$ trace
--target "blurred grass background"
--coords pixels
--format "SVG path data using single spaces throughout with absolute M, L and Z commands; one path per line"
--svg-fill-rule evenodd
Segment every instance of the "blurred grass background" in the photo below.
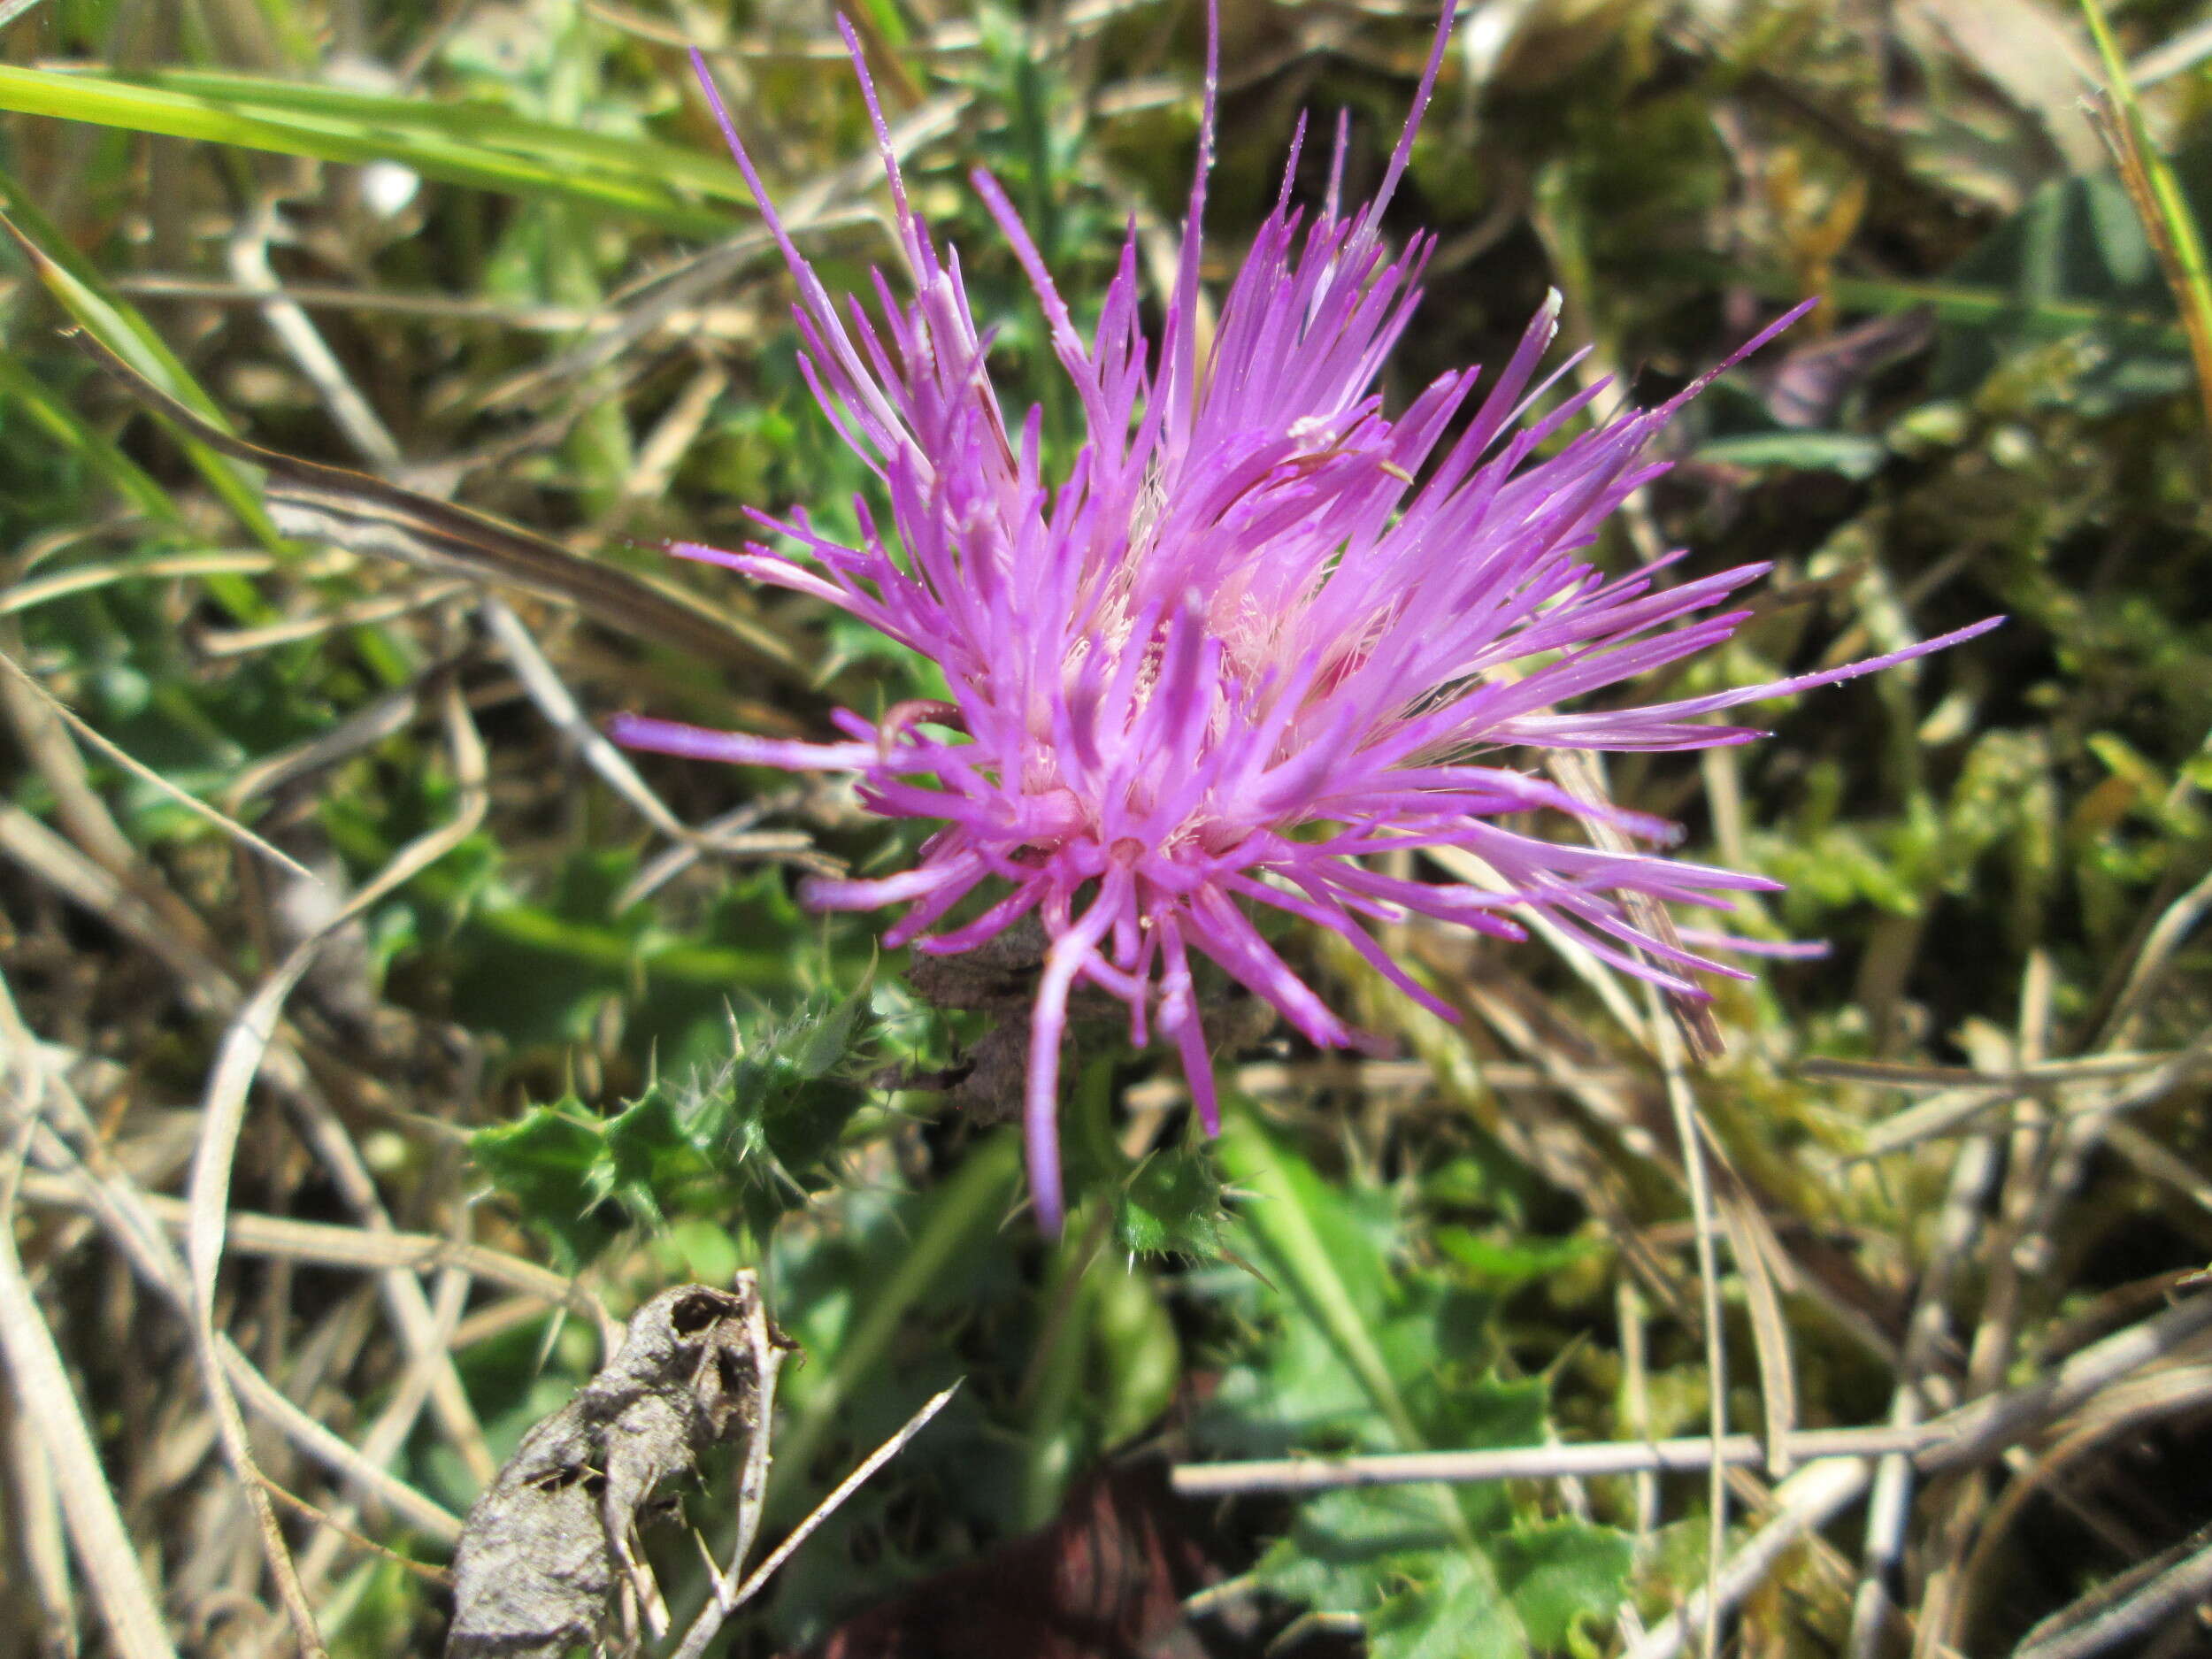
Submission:
M 867 918 L 810 918 L 787 895 L 797 871 L 868 867 L 902 833 L 833 787 L 595 745 L 592 722 L 618 709 L 813 736 L 834 702 L 871 709 L 917 693 L 919 670 L 855 624 L 664 557 L 671 537 L 734 544 L 752 507 L 847 519 L 863 474 L 818 417 L 795 366 L 787 280 L 683 55 L 703 47 L 804 247 L 846 288 L 892 254 L 867 131 L 829 10 L 781 0 L 11 0 L 0 4 L 0 808 L 13 1273 L 48 1325 L 160 1618 L 182 1651 L 264 1653 L 290 1641 L 196 1368 L 192 1325 L 130 1217 L 173 1239 L 195 1153 L 223 1147 L 234 1217 L 213 1317 L 243 1363 L 418 1497 L 365 1485 L 272 1407 L 252 1414 L 263 1474 L 343 1526 L 286 1508 L 278 1521 L 334 1654 L 423 1652 L 439 1639 L 442 1591 L 359 1540 L 442 1562 L 454 1517 L 522 1432 L 595 1364 L 601 1306 L 759 1264 L 806 1361 L 787 1381 L 775 1513 L 792 1518 L 936 1386 L 969 1379 L 951 1412 L 799 1555 L 732 1651 L 776 1653 L 1048 1519 L 1104 1454 L 1135 1444 L 1179 1458 L 1635 1439 L 1702 1432 L 1711 1388 L 1663 1036 L 1642 998 L 1539 943 L 1507 949 L 1409 927 L 1391 943 L 1465 1011 L 1450 1029 L 1408 1009 L 1352 956 L 1317 952 L 1317 979 L 1403 1056 L 1317 1056 L 1261 1020 L 1219 1022 L 1231 1134 L 1193 1132 L 1171 1066 L 1098 1027 L 1067 1108 L 1078 1194 L 1067 1242 L 1026 1221 L 989 1077 L 991 997 L 909 984 Z M 1999 611 L 2000 633 L 1916 668 L 1763 711 L 1771 740 L 1700 757 L 1617 757 L 1623 801 L 1680 818 L 1693 852 L 1783 879 L 1750 927 L 1827 941 L 1819 961 L 1721 988 L 1726 1059 L 1688 1080 L 1725 1180 L 1727 1403 L 1738 1428 L 1887 1422 L 1917 1389 L 1926 1410 L 2028 1381 L 2092 1339 L 2152 1311 L 2211 1252 L 2212 460 L 2170 264 L 2190 200 L 2212 203 L 2212 10 L 2162 0 L 2112 6 L 2113 57 L 2141 89 L 2138 133 L 2179 182 L 2147 222 L 2101 142 L 2087 95 L 2110 80 L 2085 18 L 2052 0 L 1493 0 L 1469 7 L 1393 214 L 1440 239 L 1427 302 L 1387 373 L 1400 401 L 1435 373 L 1500 358 L 1549 286 L 1579 371 L 1656 400 L 1790 302 L 1822 309 L 1701 399 L 1670 434 L 1678 466 L 1609 529 L 1617 566 L 1676 545 L 1694 574 L 1772 559 L 1760 618 L 1719 657 L 1684 671 L 1686 692 L 1884 650 Z M 1214 1583 L 1173 1639 L 1182 1653 L 1605 1654 L 1627 1650 L 1706 1578 L 1704 1483 L 1688 1476 L 1261 1500 L 1172 1512 Z M 1203 12 L 1162 0 L 1078 0 L 1023 13 L 961 0 L 867 0 L 855 11 L 921 205 L 959 248 L 1009 395 L 1070 430 L 1027 288 L 964 179 L 987 165 L 1071 296 L 1095 295 L 1133 215 L 1149 251 L 1173 234 L 1195 143 Z M 1893 1494 L 1799 1546 L 1741 1602 L 1746 1652 L 2002 1653 L 2134 1567 L 2203 1547 L 2212 1385 L 2200 1352 L 2008 1462 Z M 1394 0 L 1225 1 L 1210 280 L 1270 204 L 1299 111 L 1350 111 L 1348 192 L 1372 186 L 1407 104 L 1433 14 Z M 108 1592 L 68 1560 L 53 1400 L 10 1400 L 0 1652 L 102 1652 Z M 539 536 L 492 568 L 465 544 L 441 565 L 389 503 L 304 505 L 298 472 L 222 453 L 148 410 L 62 326 L 254 445 L 380 477 Z M 229 1098 L 218 1046 L 258 987 L 305 963 L 250 1097 Z M 469 1240 L 479 1256 L 396 1266 L 389 1234 Z M 179 797 L 247 823 L 314 879 L 234 841 Z M 677 1532 L 656 1560 L 680 1605 L 697 1552 Z M 1769 1513 L 1771 1481 L 1734 1486 L 1739 1540 Z M 2190 1614 L 2141 1635 L 2140 1651 L 2196 1651 Z

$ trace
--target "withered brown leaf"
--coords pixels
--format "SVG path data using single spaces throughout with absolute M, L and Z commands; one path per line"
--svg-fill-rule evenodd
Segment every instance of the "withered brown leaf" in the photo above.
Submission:
M 455 1612 L 445 1650 L 449 1659 L 556 1659 L 575 1644 L 599 1644 L 617 1627 L 620 1590 L 639 1573 L 632 1540 L 671 1482 L 693 1472 L 703 1452 L 716 1443 L 759 1431 L 759 1359 L 749 1331 L 760 1293 L 748 1274 L 729 1291 L 693 1284 L 662 1292 L 638 1310 L 615 1356 L 567 1405 L 533 1428 L 470 1510 L 454 1559 Z M 769 1325 L 768 1341 L 787 1349 L 795 1345 Z

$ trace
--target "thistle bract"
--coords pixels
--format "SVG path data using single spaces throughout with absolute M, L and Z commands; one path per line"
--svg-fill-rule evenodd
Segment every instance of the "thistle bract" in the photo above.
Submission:
M 1173 279 L 1154 339 L 1144 326 L 1134 226 L 1087 338 L 1001 188 L 981 173 L 972 181 L 1031 280 L 1084 420 L 1084 437 L 1060 476 L 1045 475 L 1039 411 L 1010 424 L 988 376 L 989 336 L 972 316 L 955 252 L 935 245 L 910 206 L 864 66 L 860 74 L 887 170 L 910 296 L 878 276 L 873 306 L 834 299 L 789 239 L 710 84 L 708 93 L 795 279 L 803 369 L 826 417 L 877 475 L 855 546 L 820 533 L 804 515 L 762 520 L 780 544 L 675 550 L 832 603 L 938 664 L 950 700 L 833 716 L 843 741 L 806 744 L 624 718 L 616 733 L 628 744 L 737 763 L 850 772 L 872 810 L 940 823 L 910 870 L 878 879 L 812 879 L 804 896 L 822 909 L 909 905 L 886 938 L 931 953 L 966 952 L 1033 912 L 1049 939 L 1035 993 L 1024 1110 L 1032 1190 L 1043 1225 L 1060 1224 L 1056 1076 L 1071 992 L 1086 982 L 1125 1002 L 1139 1045 L 1155 1026 L 1175 1045 L 1208 1129 L 1218 1120 L 1192 962 L 1205 956 L 1319 1046 L 1360 1041 L 1263 937 L 1253 913 L 1267 906 L 1339 934 L 1408 997 L 1453 1017 L 1371 936 L 1368 925 L 1416 914 L 1518 939 L 1515 911 L 1540 910 L 1597 957 L 1683 997 L 1704 997 L 1692 973 L 1737 973 L 1710 954 L 1736 941 L 1637 925 L 1654 903 L 1714 906 L 1771 881 L 1632 849 L 1668 842 L 1671 826 L 1571 794 L 1508 761 L 1529 749 L 1693 749 L 1759 735 L 1701 718 L 1725 707 L 1836 681 L 1941 648 L 1991 623 L 1835 671 L 1691 699 L 1578 712 L 1588 695 L 1719 645 L 1747 613 L 1713 609 L 1764 565 L 1663 586 L 1665 559 L 1611 577 L 1580 557 L 1624 497 L 1660 473 L 1651 444 L 1684 399 L 1600 418 L 1592 386 L 1529 418 L 1559 307 L 1555 295 L 1496 373 L 1447 373 L 1392 415 L 1375 388 L 1413 312 L 1430 239 L 1392 251 L 1380 229 L 1443 58 L 1443 24 L 1377 195 L 1355 211 L 1339 203 L 1343 130 L 1325 198 L 1309 210 L 1284 186 L 1208 327 L 1200 290 L 1201 230 L 1215 120 L 1211 44 L 1200 151 Z M 1404 879 L 1370 866 L 1372 854 L 1460 848 L 1494 872 L 1494 889 Z M 1615 849 L 1541 838 L 1501 822 L 1545 808 L 1607 830 Z

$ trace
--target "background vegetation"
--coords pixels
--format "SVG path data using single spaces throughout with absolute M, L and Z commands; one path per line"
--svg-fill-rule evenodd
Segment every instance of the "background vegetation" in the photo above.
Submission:
M 2186 216 L 2170 200 L 2146 226 L 2084 105 L 2108 81 L 2082 17 L 2048 0 L 1486 0 L 1465 16 L 1393 223 L 1440 240 L 1429 300 L 1389 373 L 1393 396 L 1467 361 L 1496 361 L 1551 285 L 1602 373 L 1645 400 L 1678 386 L 1804 294 L 1824 307 L 1702 398 L 1671 434 L 1680 464 L 1610 529 L 1610 563 L 1686 543 L 1692 574 L 1753 558 L 1777 562 L 1738 645 L 1686 672 L 1686 690 L 1882 649 L 2001 610 L 2014 619 L 1945 659 L 1763 712 L 1775 736 L 1749 749 L 1626 759 L 1609 783 L 1624 801 L 1681 818 L 1690 848 L 1790 885 L 1753 926 L 1833 942 L 1721 993 L 1726 1057 L 1671 1071 L 1666 1023 L 1634 988 L 1539 941 L 1516 949 L 1407 927 L 1390 942 L 1464 1011 L 1446 1028 L 1391 995 L 1350 955 L 1292 939 L 1399 1058 L 1318 1056 L 1258 1018 L 1215 1023 L 1233 1125 L 1210 1146 L 1188 1125 L 1172 1066 L 1099 1026 L 1071 1078 L 1071 1191 L 1084 1197 L 1064 1242 L 1021 1214 L 987 1035 L 1021 983 L 910 982 L 871 919 L 803 915 L 795 876 L 885 859 L 896 832 L 843 795 L 780 776 L 646 757 L 626 763 L 591 735 L 616 709 L 817 736 L 835 702 L 869 709 L 914 694 L 916 665 L 863 629 L 735 579 L 665 560 L 663 539 L 735 541 L 749 510 L 804 503 L 835 521 L 862 475 L 818 416 L 795 371 L 787 285 L 683 62 L 704 50 L 833 287 L 891 255 L 855 83 L 822 6 L 757 0 L 5 0 L 0 4 L 0 645 L 10 804 L 0 808 L 10 1263 L 0 1652 L 147 1651 L 109 1632 L 116 1601 L 63 1523 L 90 1499 L 68 1456 L 81 1420 L 159 1621 L 183 1650 L 243 1654 L 289 1643 L 253 1516 L 269 1490 L 233 1479 L 246 1444 L 279 1498 L 274 1520 L 334 1654 L 424 1652 L 437 1640 L 453 1520 L 521 1433 L 598 1360 L 599 1317 L 682 1279 L 758 1268 L 805 1361 L 786 1377 L 771 1523 L 790 1520 L 938 1386 L 968 1379 L 947 1413 L 787 1568 L 733 1651 L 782 1652 L 886 1596 L 1042 1525 L 1108 1455 L 1177 1460 L 1698 1435 L 1716 1387 L 1740 1430 L 1869 1425 L 2004 1394 L 2152 1315 L 2210 1251 L 2205 942 L 2191 932 L 2212 892 L 2212 522 L 2203 408 L 2170 267 Z M 1702 1476 L 1520 1482 L 1177 1505 L 1150 1484 L 1102 1507 L 1081 1488 L 1062 1538 L 1133 1527 L 1161 1545 L 1130 1627 L 1045 1645 L 1056 1579 L 962 1581 L 936 1602 L 952 1653 L 1605 1654 L 1642 1641 L 1707 1575 Z M 1895 1484 L 1781 1555 L 1747 1594 L 1733 1639 L 1759 1654 L 2009 1652 L 2041 1620 L 2128 1601 L 2207 1525 L 2212 1370 L 2177 1345 L 1995 1463 Z M 1071 296 L 1096 293 L 1132 214 L 1154 242 L 1172 234 L 1197 119 L 1202 12 L 1178 0 L 1078 0 L 1033 15 L 959 0 L 866 0 L 856 12 L 923 204 L 958 246 L 997 362 L 1064 440 L 1040 318 L 964 178 L 979 161 L 1005 182 Z M 1300 110 L 1350 112 L 1349 192 L 1378 176 L 1432 15 L 1394 0 L 1226 1 L 1222 149 L 1210 227 L 1217 279 L 1273 191 Z M 2168 0 L 2115 6 L 2140 138 L 2212 187 L 2212 20 Z M 189 441 L 58 332 L 103 340 L 179 401 L 262 446 L 498 515 L 548 540 L 441 541 L 385 504 Z M 1687 1087 L 1720 1170 L 1724 1371 L 1716 1379 L 1670 1087 Z M 1775 1514 L 1785 1471 L 1732 1477 L 1731 1551 Z M 687 595 L 582 600 L 565 554 Z M 672 1601 L 697 1595 L 697 1551 L 672 1528 L 655 1555 Z M 227 1263 L 211 1282 L 187 1216 L 230 1216 Z M 248 824 L 300 869 L 242 845 L 179 793 Z M 202 1384 L 211 1364 L 247 1402 L 234 1438 Z M 2192 1598 L 2136 1635 L 2179 1652 Z M 709 1537 L 726 1521 L 724 1487 L 690 1498 Z

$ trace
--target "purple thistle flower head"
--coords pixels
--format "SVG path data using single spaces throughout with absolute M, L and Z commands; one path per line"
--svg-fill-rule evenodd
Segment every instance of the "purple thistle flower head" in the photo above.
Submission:
M 1711 906 L 1774 882 L 1662 856 L 1538 839 L 1499 820 L 1546 807 L 1634 841 L 1664 845 L 1672 826 L 1569 793 L 1504 761 L 1514 749 L 1686 749 L 1751 740 L 1753 729 L 1701 723 L 1710 711 L 1851 678 L 1970 637 L 1994 621 L 1834 671 L 1697 698 L 1577 713 L 1577 699 L 1725 641 L 1748 613 L 1710 607 L 1766 571 L 1762 564 L 1663 588 L 1659 563 L 1610 578 L 1582 557 L 1608 513 L 1660 472 L 1650 446 L 1685 400 L 1598 419 L 1591 387 L 1525 420 L 1552 380 L 1531 384 L 1557 324 L 1555 295 L 1486 388 L 1474 371 L 1448 373 L 1392 416 L 1375 385 L 1413 312 L 1430 238 L 1391 252 L 1380 228 L 1443 58 L 1449 7 L 1376 197 L 1349 211 L 1339 204 L 1343 131 L 1327 196 L 1310 211 L 1284 186 L 1203 340 L 1200 234 L 1215 124 L 1217 31 L 1210 32 L 1201 148 L 1171 290 L 1155 342 L 1143 326 L 1133 226 L 1090 337 L 1082 335 L 1004 192 L 980 172 L 972 182 L 1033 283 L 1086 426 L 1064 477 L 1044 476 L 1039 411 L 1009 425 L 952 250 L 936 247 L 910 206 L 858 45 L 845 28 L 884 158 L 911 297 L 877 278 L 874 315 L 856 298 L 841 308 L 791 242 L 710 82 L 707 92 L 796 281 L 803 371 L 826 417 L 875 473 L 890 528 L 861 500 L 858 545 L 764 516 L 784 544 L 674 550 L 834 604 L 941 665 L 950 700 L 833 717 L 845 741 L 805 744 L 625 717 L 614 730 L 629 745 L 749 764 L 851 772 L 872 810 L 941 824 L 910 871 L 879 879 L 812 879 L 803 896 L 821 909 L 909 905 L 886 941 L 934 953 L 966 952 L 1034 912 L 1049 941 L 1035 995 L 1024 1110 L 1032 1192 L 1043 1226 L 1061 1224 L 1056 1076 L 1071 992 L 1087 982 L 1125 1002 L 1139 1045 L 1155 1025 L 1176 1047 L 1206 1127 L 1218 1114 L 1192 971 L 1202 954 L 1324 1047 L 1362 1041 L 1271 948 L 1249 912 L 1267 905 L 1338 933 L 1409 998 L 1454 1017 L 1371 938 L 1366 925 L 1419 913 L 1506 939 L 1525 936 L 1510 912 L 1540 910 L 1601 959 L 1686 999 L 1705 997 L 1692 972 L 1741 975 L 1703 952 L 1740 942 L 1638 926 L 1655 902 Z M 1500 891 L 1396 879 L 1368 866 L 1368 855 L 1422 847 L 1464 849 L 1495 872 Z M 988 906 L 947 931 L 930 932 L 980 888 Z M 1538 449 L 1578 421 L 1586 425 L 1546 457 Z

